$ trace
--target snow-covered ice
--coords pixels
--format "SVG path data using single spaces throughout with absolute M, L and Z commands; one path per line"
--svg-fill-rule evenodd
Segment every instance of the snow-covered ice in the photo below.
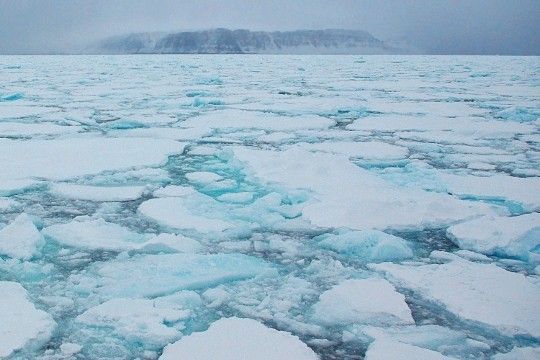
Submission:
M 0 357 L 47 360 L 72 359 L 244 358 L 347 359 L 480 359 L 537 358 L 540 345 L 540 216 L 539 57 L 383 56 L 135 55 L 123 56 L 0 56 Z
M 419 360 L 447 360 L 452 359 L 437 352 L 427 349 L 404 343 L 385 339 L 377 339 L 369 347 L 366 353 L 366 360 L 383 360 L 387 359 L 400 360 L 408 360 L 412 359 Z
M 396 291 L 393 285 L 384 279 L 370 278 L 371 279 L 346 280 L 323 293 L 318 301 L 314 306 L 314 316 L 317 321 L 334 326 L 352 323 L 357 323 L 379 325 L 401 325 L 414 323 L 410 310 L 405 302 L 404 296 Z
M 166 347 L 160 360 L 169 360 L 187 358 L 198 360 L 220 359 L 225 360 L 244 359 L 277 360 L 293 359 L 302 360 L 314 360 L 318 359 L 316 354 L 296 337 L 289 333 L 269 328 L 255 320 L 236 318 L 224 318 L 213 323 L 207 331 L 190 335 L 173 344 Z
M 56 325 L 52 317 L 44 311 L 36 309 L 34 305 L 29 301 L 27 291 L 19 284 L 15 282 L 4 281 L 0 281 L 0 312 L 2 315 L 0 330 L 0 357 L 5 358 L 18 351 L 28 354 L 33 350 L 38 349 L 49 341 Z
M 0 230 L 0 254 L 6 255 L 12 258 L 23 259 L 28 259 L 37 254 L 39 247 L 43 245 L 44 241 L 43 237 L 34 224 L 31 218 L 26 213 L 22 213 L 11 223 Z
M 533 280 L 521 274 L 508 271 L 493 264 L 479 264 L 457 258 L 444 264 L 412 265 L 402 265 L 387 263 L 371 265 L 373 269 L 380 271 L 387 275 L 397 286 L 409 289 L 425 299 L 433 302 L 462 319 L 481 323 L 497 330 L 507 336 L 526 335 L 536 338 L 540 337 L 540 315 L 535 309 L 540 299 L 540 288 Z
M 489 255 L 499 254 L 514 257 L 528 258 L 530 252 L 540 246 L 540 213 L 532 213 L 523 215 L 508 217 L 497 216 L 483 217 L 455 225 L 451 226 L 448 230 L 449 236 L 462 248 L 475 251 Z

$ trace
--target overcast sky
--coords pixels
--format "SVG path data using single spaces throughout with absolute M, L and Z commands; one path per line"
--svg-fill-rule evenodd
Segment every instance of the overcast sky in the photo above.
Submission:
M 28 53 L 58 51 L 68 51 L 76 46 L 108 36 L 132 32 L 193 30 L 223 27 L 234 29 L 243 28 L 258 30 L 283 30 L 337 28 L 366 30 L 382 40 L 404 38 L 414 45 L 430 53 L 479 54 L 540 54 L 540 0 L 288 0 L 49 0 L 0 0 L 0 53 Z

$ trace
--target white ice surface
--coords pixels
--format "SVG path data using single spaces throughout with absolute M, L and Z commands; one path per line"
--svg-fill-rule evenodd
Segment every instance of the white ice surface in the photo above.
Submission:
M 323 324 L 335 326 L 354 323 L 391 326 L 399 325 L 414 324 L 410 309 L 405 301 L 405 297 L 397 291 L 392 284 L 383 279 L 369 278 L 370 279 L 348 280 L 344 281 L 324 292 L 314 306 L 314 318 Z
M 489 255 L 496 254 L 501 254 L 523 258 L 527 258 L 529 252 L 540 245 L 540 213 L 532 213 L 523 215 L 511 217 L 493 216 L 479 218 L 455 225 L 451 226 L 447 231 L 450 238 L 461 248 L 471 250 Z
M 527 335 L 540 338 L 540 314 L 535 310 L 540 300 L 540 288 L 529 278 L 521 274 L 505 270 L 493 264 L 480 264 L 457 258 L 445 264 L 432 264 L 415 266 L 387 263 L 370 265 L 370 267 L 386 274 L 388 278 L 398 286 L 410 289 L 418 295 L 443 307 L 463 320 L 468 320 L 482 324 L 498 330 L 503 334 L 511 336 L 516 335 Z
M 27 260 L 31 258 L 38 253 L 39 249 L 44 243 L 43 237 L 34 224 L 31 218 L 26 213 L 22 213 L 15 218 L 11 223 L 0 230 L 0 254 L 6 255 L 12 258 Z
M 254 320 L 237 318 L 222 318 L 211 325 L 209 329 L 203 332 L 195 333 L 181 339 L 175 343 L 167 346 L 159 360 L 189 359 L 194 360 L 236 360 L 241 359 L 264 360 L 286 360 L 290 359 L 301 360 L 315 360 L 319 357 L 305 344 L 297 337 L 287 332 L 279 331 L 268 327 Z
M 448 360 L 453 359 L 431 350 L 400 342 L 387 339 L 378 339 L 371 343 L 366 353 L 366 360 L 435 360 Z
M 330 249 L 344 255 L 369 262 L 399 261 L 413 256 L 413 252 L 406 241 L 396 236 L 379 231 L 373 230 L 365 230 L 363 231 L 340 231 L 336 234 L 325 234 L 314 238 L 314 241 L 319 241 L 318 245 L 326 249 Z
M 124 227 L 106 221 L 102 219 L 90 220 L 81 219 L 81 221 L 75 220 L 68 223 L 52 225 L 43 229 L 42 234 L 63 245 L 90 250 L 111 250 L 120 251 L 140 248 L 148 237 L 131 231 Z
M 188 119 L 181 124 L 183 127 L 187 127 L 225 130 L 244 129 L 261 129 L 275 131 L 290 131 L 300 129 L 323 129 L 334 125 L 334 121 L 321 116 L 311 115 L 306 115 L 294 117 L 282 116 L 275 114 L 253 111 L 248 111 L 232 109 L 227 109 L 212 112 Z
M 186 206 L 186 201 L 181 197 L 170 197 L 166 198 L 158 198 L 147 200 L 140 205 L 138 211 L 143 215 L 154 220 L 160 224 L 169 228 L 180 230 L 195 230 L 202 233 L 215 232 L 220 232 L 234 227 L 235 225 L 226 221 L 201 214 L 196 214 Z
M 538 360 L 540 357 L 540 347 L 514 347 L 510 352 L 502 354 L 497 354 L 491 358 L 494 360 Z
M 517 201 L 534 211 L 540 209 L 540 181 L 540 177 L 523 178 L 510 176 L 505 174 L 499 174 L 491 176 L 465 176 L 450 174 L 441 174 L 442 179 L 453 193 L 461 195 L 468 195 L 499 199 L 505 199 Z
M 91 265 L 86 273 L 82 275 L 71 275 L 71 280 L 77 282 L 76 288 L 84 292 L 97 292 L 102 298 L 154 296 L 165 295 L 181 290 L 205 288 L 215 286 L 221 283 L 251 278 L 260 275 L 273 275 L 272 267 L 264 261 L 257 258 L 239 254 L 220 254 L 204 255 L 180 253 L 178 254 L 146 255 L 137 255 L 130 258 L 119 258 L 115 260 L 104 262 L 98 262 Z M 128 278 L 125 274 L 130 274 Z
M 124 186 L 108 187 L 80 185 L 63 183 L 58 183 L 52 185 L 50 190 L 53 194 L 71 199 L 87 200 L 92 201 L 129 201 L 138 199 L 143 193 L 146 187 L 142 186 Z
M 16 179 L 36 177 L 51 179 L 64 179 L 111 170 L 127 169 L 142 166 L 155 166 L 163 164 L 169 155 L 182 152 L 184 144 L 168 140 L 162 140 L 131 138 L 70 138 L 70 139 L 35 141 L 20 141 L 4 139 L 0 139 L 0 162 L 3 168 L 0 174 L 0 181 L 4 179 Z
M 0 133 L 3 137 L 12 136 L 12 137 L 19 136 L 48 135 L 66 134 L 78 132 L 82 130 L 82 128 L 77 126 L 63 126 L 51 123 L 26 123 L 4 122 L 0 122 Z
M 27 291 L 19 284 L 15 282 L 0 281 L 0 312 L 1 316 L 0 329 L 0 357 L 7 357 L 19 350 L 25 350 L 30 351 L 45 345 L 50 338 L 56 325 L 52 317 L 44 311 L 36 309 L 33 304 L 29 301 Z
M 399 188 L 356 166 L 343 156 L 320 153 L 315 154 L 301 149 L 292 149 L 284 151 L 266 151 L 235 147 L 234 151 L 235 157 L 244 162 L 249 170 L 265 184 L 295 189 L 307 189 L 313 191 L 313 199 L 302 209 L 303 217 L 314 225 L 322 227 L 347 227 L 353 229 L 419 228 L 431 226 L 439 226 L 481 214 L 487 214 L 491 212 L 486 205 L 462 201 L 445 194 L 432 193 L 420 190 Z
M 330 142 L 314 143 L 311 144 L 301 143 L 293 145 L 292 147 L 300 147 L 303 149 L 311 151 L 318 151 L 336 154 L 341 154 L 349 157 L 386 160 L 407 158 L 408 153 L 408 149 L 403 147 L 390 144 L 378 141 L 354 142 L 345 142 L 334 141 Z
M 83 324 L 92 326 L 113 328 L 116 335 L 125 338 L 129 341 L 140 341 L 152 348 L 161 347 L 177 339 L 181 334 L 179 330 L 172 326 L 167 326 L 165 322 L 174 323 L 189 318 L 191 311 L 180 307 L 170 307 L 153 300 L 143 299 L 135 299 L 117 298 L 109 301 L 89 309 L 77 317 L 76 321 Z

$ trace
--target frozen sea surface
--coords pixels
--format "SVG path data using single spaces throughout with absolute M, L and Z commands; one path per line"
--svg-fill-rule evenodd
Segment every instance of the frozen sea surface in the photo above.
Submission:
M 4 56 L 0 59 L 0 357 L 11 359 L 288 359 L 538 359 L 540 344 L 540 59 L 536 57 L 284 56 Z

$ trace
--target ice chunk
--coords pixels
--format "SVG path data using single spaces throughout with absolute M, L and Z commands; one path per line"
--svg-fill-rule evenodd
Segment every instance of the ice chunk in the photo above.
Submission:
M 141 186 L 126 186 L 110 187 L 90 186 L 62 183 L 52 184 L 51 192 L 57 195 L 72 199 L 76 199 L 94 201 L 129 201 L 137 199 L 143 194 L 145 187 Z
M 419 347 L 388 339 L 376 339 L 369 347 L 365 359 L 368 360 L 386 360 L 390 359 L 395 360 L 451 360 L 452 358 L 447 357 L 437 352 Z
M 297 337 L 289 333 L 269 328 L 254 320 L 237 318 L 222 318 L 212 324 L 206 332 L 195 333 L 167 346 L 159 360 L 187 359 L 194 360 L 209 360 L 213 359 L 228 360 L 246 359 L 269 360 L 286 360 L 290 359 L 301 360 L 315 360 L 319 357 Z
M 502 354 L 497 354 L 492 357 L 493 360 L 536 360 L 540 359 L 540 347 L 514 347 L 510 352 Z
M 378 141 L 356 142 L 347 142 L 331 141 L 333 142 L 328 142 L 309 144 L 302 143 L 293 145 L 293 147 L 300 146 L 304 149 L 312 151 L 319 151 L 345 155 L 349 157 L 356 157 L 370 159 L 386 160 L 397 159 L 403 159 L 407 157 L 408 153 L 408 149 L 404 147 L 394 145 Z
M 186 309 L 164 306 L 155 300 L 139 299 L 124 299 L 120 298 L 111 300 L 90 309 L 77 317 L 76 321 L 83 324 L 98 327 L 109 327 L 113 329 L 115 335 L 126 339 L 131 342 L 138 342 L 143 343 L 146 348 L 157 349 L 179 338 L 181 334 L 179 330 L 172 326 L 176 322 L 187 319 L 191 313 L 190 309 Z
M 211 172 L 194 172 L 186 174 L 186 178 L 191 182 L 198 184 L 202 184 L 203 185 L 212 183 L 218 181 L 222 179 L 222 176 L 219 175 Z
M 51 123 L 30 123 L 0 122 L 0 134 L 5 137 L 10 136 L 22 136 L 45 135 L 52 135 L 65 134 L 77 132 L 82 130 L 82 128 L 77 126 L 63 126 Z
M 35 141 L 19 141 L 4 139 L 0 139 L 0 161 L 2 168 L 0 179 L 17 179 L 35 177 L 41 177 L 49 179 L 65 179 L 90 174 L 96 174 L 108 170 L 128 169 L 139 166 L 151 166 L 163 164 L 169 155 L 181 153 L 185 145 L 174 141 L 134 138 L 69 138 L 69 139 Z
M 408 326 L 402 326 L 386 328 L 369 326 L 356 325 L 352 327 L 352 331 L 361 333 L 361 338 L 365 338 L 365 335 L 375 340 L 380 339 L 389 339 L 439 352 L 443 352 L 447 354 L 461 354 L 466 353 L 469 357 L 473 354 L 481 355 L 484 351 L 491 349 L 489 345 L 482 342 L 470 339 L 464 333 L 448 328 L 436 325 Z M 349 334 L 343 336 L 350 336 Z
M 535 309 L 540 301 L 540 289 L 533 281 L 521 274 L 507 271 L 493 264 L 483 264 L 471 262 L 453 256 L 453 261 L 443 264 L 433 264 L 413 266 L 388 263 L 368 265 L 373 269 L 385 272 L 389 279 L 401 287 L 408 288 L 424 298 L 440 305 L 462 319 L 477 322 L 496 329 L 506 335 L 528 335 L 539 338 L 540 334 L 540 313 Z
M 452 226 L 447 231 L 450 238 L 461 248 L 471 250 L 489 255 L 497 254 L 528 259 L 528 253 L 540 245 L 540 213 L 533 213 L 524 215 L 512 217 L 493 216 L 483 217 Z
M 33 116 L 39 115 L 43 114 L 47 112 L 51 112 L 51 107 L 35 106 L 25 106 L 6 104 L 2 104 L 0 107 L 0 119 L 14 119 Z
M 138 211 L 143 215 L 154 220 L 160 224 L 172 229 L 183 230 L 195 230 L 202 233 L 215 232 L 220 232 L 234 227 L 235 225 L 229 222 L 209 216 L 194 214 L 192 210 L 186 206 L 186 201 L 181 197 L 170 197 L 168 198 L 155 198 L 144 202 L 139 206 Z
M 506 109 L 500 111 L 495 114 L 495 117 L 501 119 L 509 121 L 526 122 L 532 122 L 540 119 L 540 110 L 527 108 L 517 106 L 519 107 L 510 107 Z
M 196 193 L 195 189 L 191 187 L 180 186 L 176 185 L 169 185 L 167 186 L 159 189 L 154 192 L 153 195 L 157 197 L 180 197 Z
M 83 347 L 81 345 L 73 343 L 64 343 L 60 345 L 60 350 L 64 356 L 72 356 L 78 353 L 82 350 Z
M 34 224 L 31 219 L 26 213 L 21 213 L 15 220 L 5 227 L 0 230 L 0 253 L 8 256 L 14 258 L 26 260 L 37 254 L 39 248 L 43 245 L 44 241 L 43 237 Z
M 186 127 L 216 129 L 224 130 L 228 129 L 232 130 L 239 129 L 258 129 L 278 131 L 289 131 L 301 129 L 321 129 L 328 128 L 336 123 L 332 120 L 318 115 L 286 116 L 278 115 L 274 113 L 254 111 L 248 111 L 233 109 L 227 109 L 209 112 L 196 117 L 191 118 L 183 122 L 182 126 Z
M 343 230 L 335 234 L 326 234 L 318 236 L 314 239 L 320 247 L 332 250 L 344 255 L 361 259 L 367 262 L 375 262 L 394 261 L 401 260 L 412 257 L 413 253 L 406 241 L 398 237 L 376 230 L 350 231 Z
M 158 252 L 170 252 L 193 253 L 200 252 L 202 248 L 201 244 L 197 241 L 193 239 L 180 235 L 162 233 L 150 239 L 144 243 L 139 246 L 145 252 L 149 252 L 153 251 Z
M 403 295 L 397 292 L 392 284 L 383 279 L 369 278 L 370 279 L 350 280 L 344 281 L 323 293 L 314 307 L 314 318 L 321 323 L 328 325 L 339 325 L 357 323 L 379 325 L 395 325 L 414 324 L 411 312 L 406 303 Z
M 35 308 L 28 298 L 27 291 L 19 284 L 15 282 L 0 281 L 0 312 L 1 316 L 0 329 L 0 357 L 7 357 L 19 350 L 30 351 L 39 348 L 48 342 L 56 325 L 54 321 L 50 315 L 43 311 Z
M 320 227 L 343 227 L 355 229 L 420 228 L 431 226 L 438 226 L 479 215 L 493 213 L 485 204 L 466 202 L 445 194 L 432 193 L 417 189 L 403 189 L 389 183 L 366 170 L 357 167 L 345 157 L 332 154 L 310 152 L 296 148 L 278 152 L 234 147 L 235 157 L 246 163 L 253 174 L 267 184 L 296 189 L 309 189 L 314 193 L 313 199 L 305 204 L 302 213 L 303 218 Z
M 101 218 L 96 220 L 87 220 L 79 221 L 75 220 L 65 224 L 57 224 L 47 227 L 42 230 L 43 235 L 61 244 L 74 247 L 90 250 L 96 249 L 118 251 L 128 250 L 140 248 L 142 243 L 148 238 L 146 236 L 133 232 L 119 225 L 107 222 Z
M 217 199 L 220 201 L 225 202 L 231 203 L 242 204 L 249 203 L 253 198 L 254 194 L 249 192 L 241 192 L 237 193 L 228 193 L 220 195 Z
M 126 297 L 155 296 L 163 295 L 186 289 L 197 289 L 215 286 L 221 283 L 245 279 L 264 274 L 273 274 L 271 266 L 263 260 L 239 254 L 214 254 L 210 255 L 184 254 L 143 255 L 138 255 L 126 259 L 120 258 L 113 261 L 94 263 L 85 275 L 72 275 L 71 279 L 79 284 L 75 287 L 84 292 L 98 292 L 103 298 Z
M 12 199 L 6 198 L 1 198 L 0 196 L 0 212 L 7 212 L 15 210 L 19 208 L 20 204 L 20 203 Z
M 540 192 L 536 190 L 540 188 L 540 177 L 522 178 L 506 175 L 499 174 L 485 177 L 473 176 L 465 176 L 452 174 L 442 173 L 441 178 L 447 185 L 448 189 L 452 192 L 459 195 L 488 199 L 505 199 L 517 201 L 534 211 L 540 209 Z

